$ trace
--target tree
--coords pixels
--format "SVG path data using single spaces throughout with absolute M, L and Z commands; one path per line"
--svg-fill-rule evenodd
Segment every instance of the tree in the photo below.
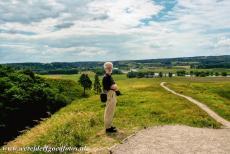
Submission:
M 212 77 L 214 73 L 211 71 L 210 74 Z
M 169 72 L 168 76 L 171 77 L 172 77 L 172 72 Z
M 144 77 L 144 73 L 142 72 L 138 72 L 137 74 L 137 78 L 141 78 Z
M 202 71 L 201 71 L 199 76 L 201 77 L 205 77 L 206 76 L 206 72 Z
M 34 72 L 31 71 L 33 70 L 27 69 L 23 70 L 22 69 L 22 73 L 26 75 L 28 75 L 33 79 L 35 79 L 35 75 Z
M 130 78 L 135 78 L 137 75 L 137 73 L 132 71 L 130 72 L 128 72 L 127 77 Z
M 185 70 L 180 70 L 176 72 L 177 74 L 177 76 L 185 76 L 186 73 Z
M 101 86 L 98 75 L 96 73 L 95 75 L 94 86 L 94 90 L 96 94 L 99 94 L 102 90 L 101 91 Z
M 215 72 L 215 76 L 219 76 L 219 72 Z
M 227 76 L 227 72 L 222 72 L 221 75 L 223 76 Z
M 208 71 L 204 73 L 206 74 L 204 75 L 209 76 L 210 74 L 210 72 Z
M 121 70 L 119 69 L 114 69 L 113 72 L 113 74 L 122 74 Z
M 80 85 L 84 88 L 84 92 L 83 94 L 85 97 L 85 90 L 87 89 L 91 89 L 92 85 L 92 82 L 88 76 L 88 74 L 83 73 L 80 77 L 78 81 Z
M 159 77 L 163 77 L 163 73 L 161 72 L 159 72 Z

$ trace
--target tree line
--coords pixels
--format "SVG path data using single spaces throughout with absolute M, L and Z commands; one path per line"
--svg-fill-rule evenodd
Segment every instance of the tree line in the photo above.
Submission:
M 226 76 L 229 74 L 226 72 L 221 72 L 205 71 L 193 71 L 187 72 L 184 70 L 178 70 L 180 71 L 176 71 L 175 75 L 178 76 L 185 76 L 187 75 L 199 77 L 214 76 Z M 166 76 L 170 77 L 173 77 L 173 73 L 171 72 L 164 73 L 162 72 L 137 72 L 131 71 L 127 73 L 127 77 L 130 78 L 143 78 L 160 77 Z

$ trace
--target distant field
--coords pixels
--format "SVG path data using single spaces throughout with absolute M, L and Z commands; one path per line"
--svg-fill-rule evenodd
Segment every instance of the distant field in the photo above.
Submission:
M 163 81 L 170 82 L 170 86 L 180 84 L 186 83 L 187 78 L 141 78 L 139 79 L 135 78 L 129 79 L 124 75 L 114 75 L 115 80 L 119 86 L 123 95 L 118 97 L 118 101 L 113 123 L 119 129 L 119 133 L 116 135 L 107 135 L 104 133 L 103 124 L 104 105 L 99 101 L 99 95 L 92 95 L 88 98 L 79 99 L 74 101 L 69 105 L 63 108 L 46 120 L 8 144 L 7 146 L 19 146 L 40 145 L 61 146 L 59 145 L 74 146 L 101 147 L 107 147 L 119 142 L 126 137 L 136 131 L 150 126 L 170 124 L 182 124 L 197 127 L 203 127 L 220 128 L 221 125 L 208 116 L 206 113 L 190 102 L 182 98 L 176 96 L 164 90 L 159 84 Z M 64 79 L 70 79 L 76 81 L 78 80 L 79 75 L 53 75 L 44 77 Z M 214 83 L 223 83 L 218 79 L 214 79 Z M 213 78 L 207 80 L 212 84 Z M 205 82 L 203 77 L 199 82 Z M 225 79 L 219 79 L 226 83 Z M 90 74 L 91 78 L 93 79 L 93 74 Z
M 140 70 L 144 72 L 146 71 L 161 72 L 167 73 L 170 72 L 175 73 L 179 70 L 184 70 L 188 72 L 192 71 L 196 71 L 201 72 L 201 71 L 208 72 L 206 71 L 213 72 L 220 72 L 218 73 L 224 72 L 228 72 L 226 73 L 230 74 L 230 69 L 220 68 L 204 69 L 193 69 L 188 66 L 173 66 L 172 68 L 160 67 L 146 69 L 142 69 Z

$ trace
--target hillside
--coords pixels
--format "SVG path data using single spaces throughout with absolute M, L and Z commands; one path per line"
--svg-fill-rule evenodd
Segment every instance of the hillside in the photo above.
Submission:
M 0 119 L 0 146 L 5 142 L 10 140 L 20 134 L 24 129 L 32 127 L 38 123 L 41 118 L 49 117 L 50 115 L 55 113 L 56 111 L 70 103 L 74 100 L 81 97 L 81 91 L 80 86 L 73 81 L 69 80 L 61 80 L 42 78 L 38 76 L 29 70 L 17 71 L 11 68 L 7 67 L 0 67 L 0 112 L 1 110 Z

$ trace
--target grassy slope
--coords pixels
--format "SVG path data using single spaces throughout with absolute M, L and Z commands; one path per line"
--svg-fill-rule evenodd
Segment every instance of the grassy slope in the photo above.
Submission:
M 230 78 L 226 77 L 219 78 L 204 78 L 200 77 L 202 78 L 187 78 L 187 81 L 182 78 L 178 78 L 178 80 L 173 82 L 171 81 L 170 80 L 168 86 L 178 92 L 187 95 L 191 96 L 196 99 L 199 100 L 207 105 L 216 112 L 220 115 L 228 120 L 230 120 Z
M 123 95 L 118 97 L 118 101 L 113 123 L 119 130 L 119 134 L 109 135 L 105 135 L 103 127 L 103 123 L 104 105 L 100 103 L 98 95 L 94 95 L 88 98 L 73 101 L 71 104 L 63 108 L 46 120 L 24 134 L 18 137 L 13 141 L 9 142 L 7 146 L 24 146 L 33 145 L 31 146 L 39 145 L 62 146 L 60 145 L 73 146 L 102 147 L 107 147 L 119 142 L 126 137 L 138 130 L 155 125 L 174 124 L 183 124 L 198 127 L 209 127 L 218 128 L 221 126 L 196 106 L 184 99 L 173 95 L 159 86 L 161 79 L 128 79 L 123 75 L 113 75 L 118 84 Z M 75 77 L 68 76 L 69 79 L 75 79 Z
M 45 78 L 46 80 L 50 85 L 52 87 L 56 88 L 57 92 L 58 93 L 64 95 L 68 101 L 66 102 L 70 102 L 77 98 L 80 98 L 81 96 L 82 87 L 75 82 L 71 80 L 67 79 L 63 79 L 59 80 L 61 79 L 49 78 Z

